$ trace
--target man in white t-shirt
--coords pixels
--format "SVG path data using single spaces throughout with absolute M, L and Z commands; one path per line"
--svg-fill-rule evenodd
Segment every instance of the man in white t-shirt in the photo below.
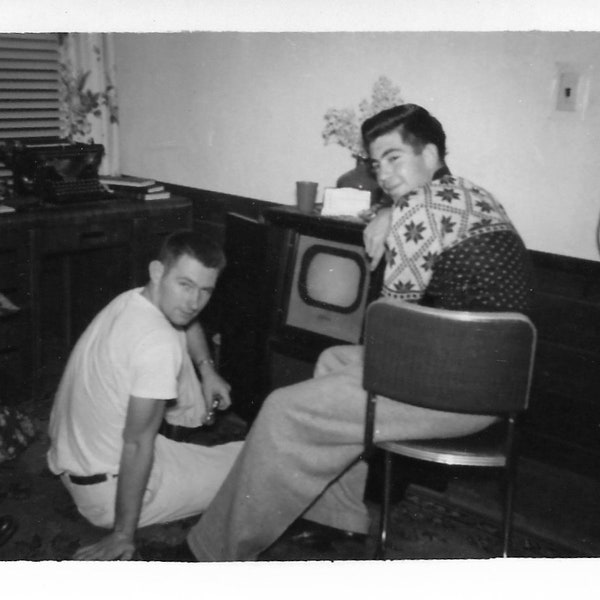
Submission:
M 51 446 L 48 453 L 50 470 L 59 475 L 72 496 L 81 514 L 97 526 L 111 528 L 111 533 L 96 543 L 81 549 L 75 554 L 75 559 L 90 560 L 131 559 L 135 551 L 134 536 L 137 527 L 183 518 L 201 513 L 212 500 L 240 450 L 242 443 L 236 442 L 210 447 L 173 441 L 157 433 L 164 417 L 176 425 L 196 426 L 205 421 L 214 397 L 220 397 L 220 410 L 230 406 L 229 386 L 215 371 L 206 340 L 196 318 L 209 300 L 226 261 L 222 250 L 214 243 L 191 232 L 177 232 L 166 239 L 158 259 L 149 264 L 150 279 L 145 287 L 128 291 L 118 296 L 94 318 L 73 349 L 56 395 L 50 421 Z

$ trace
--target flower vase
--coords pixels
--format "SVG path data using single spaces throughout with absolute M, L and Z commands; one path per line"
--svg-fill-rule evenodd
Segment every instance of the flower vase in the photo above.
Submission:
M 376 181 L 373 176 L 367 159 L 356 155 L 356 164 L 354 168 L 344 173 L 337 179 L 336 186 L 339 188 L 346 187 L 364 190 L 371 192 L 371 204 L 375 203 L 379 198 L 381 191 Z

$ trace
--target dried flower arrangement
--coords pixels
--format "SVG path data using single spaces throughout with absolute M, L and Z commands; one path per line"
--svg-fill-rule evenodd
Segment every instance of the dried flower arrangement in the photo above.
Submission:
M 380 76 L 373 86 L 371 102 L 366 99 L 362 100 L 359 105 L 358 116 L 354 109 L 350 108 L 336 109 L 332 108 L 327 110 L 324 117 L 325 125 L 322 135 L 325 144 L 334 143 L 350 150 L 352 156 L 366 158 L 366 153 L 363 147 L 360 132 L 360 125 L 368 118 L 383 110 L 404 103 L 400 95 L 400 88 L 393 85 L 391 81 L 385 76 Z

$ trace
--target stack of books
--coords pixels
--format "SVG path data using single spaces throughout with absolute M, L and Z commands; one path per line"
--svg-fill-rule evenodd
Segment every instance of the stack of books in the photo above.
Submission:
M 170 199 L 171 193 L 164 188 L 164 186 L 151 179 L 142 178 L 127 176 L 100 176 L 99 181 L 110 191 L 118 195 L 132 199 L 145 201 Z

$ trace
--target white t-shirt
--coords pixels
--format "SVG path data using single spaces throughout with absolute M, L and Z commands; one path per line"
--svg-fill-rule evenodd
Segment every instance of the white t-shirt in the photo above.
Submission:
M 118 473 L 123 442 L 122 435 L 130 396 L 165 400 L 177 398 L 178 380 L 186 347 L 185 334 L 173 327 L 161 311 L 141 294 L 142 287 L 120 294 L 99 313 L 84 332 L 73 349 L 56 395 L 50 421 L 51 446 L 48 455 L 49 468 L 57 474 L 67 471 L 72 474 L 87 475 L 102 473 Z

